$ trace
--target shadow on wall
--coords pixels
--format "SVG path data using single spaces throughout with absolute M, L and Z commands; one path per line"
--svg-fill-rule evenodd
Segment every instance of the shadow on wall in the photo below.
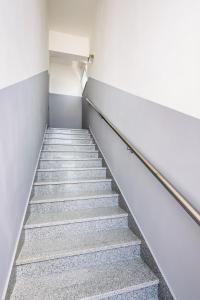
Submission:
M 82 97 L 77 96 L 73 96 L 54 94 L 49 94 L 49 125 L 50 127 L 61 128 L 78 128 L 76 129 L 82 128 Z

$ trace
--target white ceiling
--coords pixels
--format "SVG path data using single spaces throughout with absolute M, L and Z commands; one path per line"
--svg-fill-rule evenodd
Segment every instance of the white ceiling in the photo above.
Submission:
M 48 7 L 49 15 L 49 29 L 51 30 L 63 32 L 74 35 L 89 37 L 91 36 L 92 28 L 95 15 L 96 7 L 96 0 L 48 0 L 49 9 Z

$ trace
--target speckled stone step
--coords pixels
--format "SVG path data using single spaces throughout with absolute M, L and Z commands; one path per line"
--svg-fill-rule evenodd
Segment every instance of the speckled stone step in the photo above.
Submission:
M 128 224 L 127 213 L 118 207 L 108 207 L 106 208 L 99 208 L 81 209 L 73 211 L 58 212 L 54 213 L 50 212 L 38 213 L 31 213 L 28 217 L 26 222 L 24 226 L 24 233 L 27 240 L 31 240 L 35 238 L 42 239 L 47 237 L 52 239 L 58 238 L 62 238 L 66 234 L 70 232 L 87 232 L 97 230 L 107 230 L 112 229 L 127 228 Z
M 105 178 L 107 179 L 100 179 L 72 180 L 60 181 L 54 182 L 56 181 L 48 182 L 35 182 L 33 186 L 33 195 L 38 196 L 55 195 L 56 193 L 61 194 L 65 194 L 73 192 L 88 192 L 111 191 L 111 185 L 112 181 L 113 180 Z
M 77 168 L 96 167 L 101 167 L 102 165 L 102 158 L 77 158 L 75 159 L 70 158 L 66 159 L 40 159 L 38 167 L 42 169 L 47 168 L 61 168 L 72 167 Z
M 62 151 L 50 150 L 48 151 L 44 150 L 42 151 L 41 152 L 41 158 L 44 159 L 61 159 L 70 158 L 74 159 L 77 158 L 98 158 L 98 151 Z
M 59 169 L 38 169 L 36 175 L 36 181 L 55 181 L 62 180 L 60 181 L 75 179 L 85 179 L 102 178 L 106 178 L 106 168 L 101 167 L 99 168 L 70 168 L 61 170 Z
M 34 271 L 34 274 L 40 272 L 40 267 L 45 268 L 45 273 L 51 272 L 54 267 L 60 265 L 61 262 L 48 262 L 49 260 L 62 259 L 66 259 L 64 264 L 62 264 L 65 270 L 70 268 L 79 266 L 86 263 L 87 264 L 93 260 L 93 264 L 95 264 L 97 260 L 94 255 L 87 255 L 87 257 L 77 257 L 77 256 L 101 252 L 98 257 L 98 263 L 109 261 L 118 261 L 124 259 L 140 255 L 140 247 L 141 241 L 127 228 L 125 229 L 118 229 L 102 231 L 84 232 L 79 233 L 69 232 L 63 235 L 62 238 L 55 238 L 53 244 L 51 239 L 45 238 L 41 240 L 35 239 L 29 240 L 25 240 L 16 261 L 17 266 L 35 263 L 39 263 L 43 262 L 45 263 L 35 266 L 29 266 L 29 273 Z M 74 258 L 67 261 L 68 257 L 74 257 Z M 26 266 L 24 272 L 28 272 Z M 118 257 L 115 257 L 117 253 Z
M 60 212 L 52 213 L 32 213 L 28 218 L 24 226 L 25 229 L 28 229 L 42 227 L 46 227 L 59 225 L 66 224 L 80 223 L 93 221 L 100 220 L 104 220 L 114 218 L 118 218 L 127 217 L 128 215 L 125 211 L 118 207 L 103 207 L 99 208 L 81 209 L 77 210 Z
M 95 151 L 96 148 L 94 144 L 62 144 L 44 144 L 43 146 L 43 150 L 47 150 L 62 151 Z
M 67 139 L 65 138 L 66 139 L 54 138 L 49 138 L 44 140 L 44 144 L 93 144 L 93 140 L 90 138 L 78 138 L 80 139 L 74 138 Z
M 19 299 L 30 300 L 35 299 L 39 300 L 48 299 L 57 299 L 61 300 L 68 299 L 72 300 L 85 299 L 91 300 L 102 299 L 111 299 L 110 297 L 119 297 L 114 299 L 128 299 L 147 300 L 157 297 L 158 280 L 155 276 L 139 257 L 136 258 L 119 262 L 107 263 L 89 266 L 82 268 L 73 268 L 67 271 L 60 269 L 47 275 L 42 274 L 42 269 L 39 277 L 38 274 L 30 276 L 23 276 L 17 282 L 11 297 L 11 299 Z M 124 296 L 126 298 L 119 298 Z
M 88 133 L 46 133 L 45 136 L 45 138 L 53 138 L 68 139 L 73 138 L 77 139 L 82 138 L 87 138 L 85 139 L 91 138 L 91 135 Z
M 158 280 L 148 267 L 142 260 L 140 256 L 140 246 L 141 242 L 128 227 L 128 214 L 119 207 L 119 195 L 113 189 L 112 179 L 106 178 L 107 173 L 93 140 L 88 130 L 76 129 L 47 128 L 42 151 L 27 213 L 18 249 L 17 258 L 14 267 L 12 279 L 9 288 L 8 299 L 17 300 L 43 300 L 47 299 L 72 300 L 95 300 L 99 299 L 114 300 L 158 300 Z
M 62 128 L 58 127 L 49 127 L 48 126 L 47 131 L 50 130 L 54 130 L 69 131 L 73 131 L 74 132 L 79 131 L 83 132 L 86 131 L 90 131 L 88 129 L 82 128 L 66 128 L 60 127 Z
M 51 212 L 60 212 L 69 211 L 77 209 L 86 208 L 109 207 L 118 206 L 118 193 L 112 192 L 100 193 L 95 192 L 91 193 L 87 192 L 83 193 L 73 193 L 67 197 L 63 195 L 57 195 L 50 197 L 32 197 L 29 207 L 29 211 L 38 213 Z
M 57 128 L 48 128 L 46 131 L 47 135 L 49 133 L 60 133 L 64 134 L 62 133 L 66 134 L 64 133 L 69 134 L 89 134 L 89 130 L 85 129 L 65 129 L 59 128 L 61 129 Z

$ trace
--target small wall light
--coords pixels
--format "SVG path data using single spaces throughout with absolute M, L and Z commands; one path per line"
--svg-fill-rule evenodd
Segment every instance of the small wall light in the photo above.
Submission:
M 88 58 L 88 62 L 89 64 L 93 64 L 94 58 L 94 54 L 90 54 Z

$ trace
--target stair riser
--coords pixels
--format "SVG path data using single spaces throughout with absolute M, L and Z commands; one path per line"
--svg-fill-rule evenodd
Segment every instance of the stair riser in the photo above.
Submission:
M 36 175 L 36 181 L 60 181 L 76 179 L 96 179 L 94 178 L 105 179 L 106 177 L 106 169 L 96 169 L 94 170 L 88 170 L 80 171 L 76 170 L 68 171 L 70 170 L 64 171 L 38 171 Z
M 104 181 L 100 182 L 89 182 L 73 183 L 53 184 L 37 185 L 39 186 L 34 185 L 33 190 L 34 195 L 37 196 L 45 196 L 50 195 L 61 194 L 60 195 L 72 192 L 78 192 L 76 193 L 83 192 L 96 192 L 111 191 L 111 182 L 109 181 Z
M 44 276 L 56 272 L 66 271 L 74 269 L 87 267 L 97 265 L 103 263 L 115 263 L 122 260 L 126 260 L 127 258 L 132 259 L 136 256 L 140 256 L 140 246 L 138 245 L 132 246 L 124 247 L 96 252 L 81 255 L 69 256 L 64 258 L 54 259 L 46 261 L 17 266 L 16 269 L 17 276 L 18 278 L 26 276 L 40 276 L 41 272 Z
M 39 161 L 39 167 L 40 169 L 47 168 L 45 169 L 58 168 L 71 168 L 69 167 L 76 168 L 76 167 L 79 168 L 101 167 L 102 165 L 102 160 L 100 159 L 96 159 L 98 160 L 86 160 L 80 161 L 82 160 L 72 161 L 53 161 L 49 160 L 43 161 Z
M 95 145 L 45 145 L 44 143 L 43 148 L 43 150 L 48 150 L 65 151 L 95 151 L 96 149 L 95 150 Z
M 45 139 L 44 142 L 44 144 L 48 144 L 46 145 L 52 144 L 65 145 L 78 144 L 82 145 L 80 144 L 87 144 L 89 145 L 94 143 L 92 139 Z
M 77 134 L 89 134 L 89 130 L 85 129 L 76 129 L 78 130 L 70 129 L 66 129 L 54 128 L 50 128 L 45 132 L 48 133 L 62 133 Z
M 47 203 L 37 204 L 33 204 L 29 205 L 29 212 L 32 213 L 51 213 L 68 211 L 82 209 L 106 207 L 113 207 L 118 205 L 118 198 L 119 197 L 115 196 L 114 197 L 93 199 L 81 200 L 76 200 L 60 202 Z
M 83 139 L 81 138 L 90 139 L 91 137 L 91 135 L 89 134 L 65 134 L 59 133 L 61 134 L 57 133 L 59 134 L 53 133 L 49 133 L 45 134 L 45 137 L 48 138 L 52 138 L 67 139 L 80 139 L 78 138 Z
M 98 158 L 98 153 L 96 152 L 63 152 L 55 151 L 57 152 L 41 152 L 41 158 L 44 159 L 70 159 L 68 158 L 75 159 L 94 158 Z
M 102 297 L 103 296 L 95 297 L 91 297 L 90 300 L 159 300 L 158 295 L 158 285 L 156 284 L 142 289 L 137 290 L 127 293 L 120 294 L 112 296 L 108 296 Z
M 56 238 L 63 238 L 63 236 L 68 234 L 71 232 L 77 233 L 84 232 L 90 232 L 96 230 L 103 230 L 127 228 L 128 226 L 128 221 L 127 217 L 119 217 L 121 218 L 116 218 L 92 221 L 89 222 L 87 221 L 82 222 L 78 223 L 67 224 L 54 226 L 44 227 L 35 228 L 31 229 L 26 229 L 24 230 L 25 238 L 28 242 L 28 240 L 37 239 L 43 240 L 45 238 L 55 239 Z

